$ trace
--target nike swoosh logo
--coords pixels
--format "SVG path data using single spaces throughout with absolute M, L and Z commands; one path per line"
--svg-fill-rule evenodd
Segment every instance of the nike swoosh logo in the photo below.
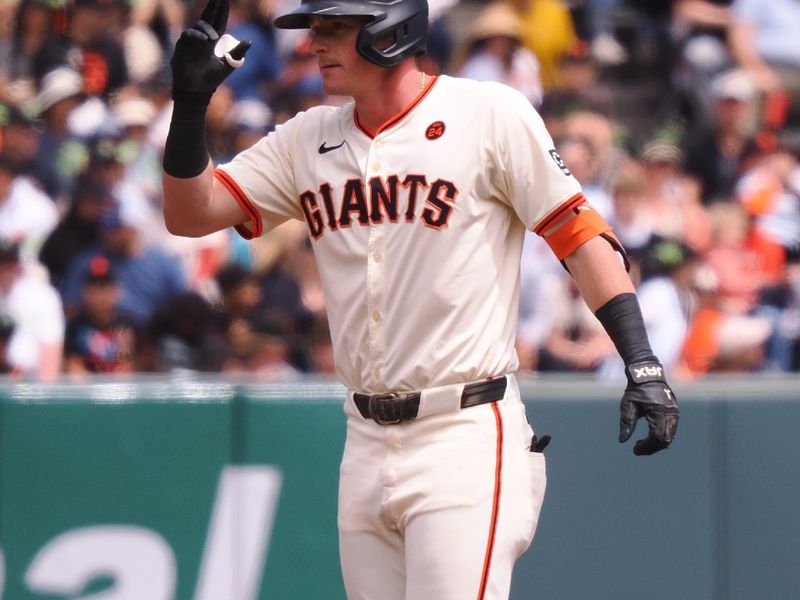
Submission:
M 321 145 L 318 150 L 319 154 L 324 154 L 331 151 L 339 148 L 343 146 L 345 142 L 344 141 L 338 145 L 334 146 L 326 146 L 324 141 Z

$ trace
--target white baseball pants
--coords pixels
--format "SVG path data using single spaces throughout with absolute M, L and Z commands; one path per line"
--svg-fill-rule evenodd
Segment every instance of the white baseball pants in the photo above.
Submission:
M 536 528 L 546 486 L 545 456 L 529 451 L 533 433 L 527 421 L 516 380 L 510 374 L 504 400 L 384 427 L 361 416 L 349 395 L 344 409 L 348 417 L 346 444 L 340 472 L 339 509 L 340 558 L 348 600 L 508 600 L 513 563 L 529 547 Z

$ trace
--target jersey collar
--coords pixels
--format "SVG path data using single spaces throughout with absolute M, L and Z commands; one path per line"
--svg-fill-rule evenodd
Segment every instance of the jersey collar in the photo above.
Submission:
M 424 88 L 414 100 L 399 113 L 382 124 L 375 132 L 368 129 L 360 122 L 357 111 L 354 109 L 353 114 L 354 122 L 357 128 L 370 138 L 374 138 L 379 134 L 394 126 L 406 117 L 429 93 L 438 79 L 438 76 L 432 76 Z

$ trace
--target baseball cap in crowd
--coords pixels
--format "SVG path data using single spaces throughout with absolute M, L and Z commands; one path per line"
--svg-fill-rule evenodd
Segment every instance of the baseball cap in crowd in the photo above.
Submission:
M 43 114 L 57 103 L 66 99 L 76 97 L 83 98 L 84 83 L 81 74 L 70 67 L 62 66 L 49 71 L 42 79 L 37 96 L 33 100 L 33 107 L 38 114 Z
M 681 150 L 674 144 L 668 141 L 659 139 L 655 139 L 645 144 L 640 154 L 641 162 L 647 165 L 669 164 L 675 167 L 680 167 L 683 159 Z
M 710 91 L 713 98 L 719 100 L 733 100 L 741 102 L 750 102 L 755 96 L 755 87 L 748 75 L 742 69 L 734 69 L 724 72 L 712 79 Z
M 233 123 L 238 130 L 265 132 L 269 130 L 273 124 L 273 114 L 268 105 L 260 100 L 254 99 L 243 99 L 238 101 L 232 106 L 230 115 Z
M 643 276 L 648 277 L 663 275 L 667 275 L 691 261 L 697 259 L 697 253 L 684 243 L 676 239 L 664 238 L 654 238 L 643 253 L 642 260 Z
M 152 102 L 144 98 L 138 97 L 131 97 L 120 100 L 112 106 L 112 115 L 117 124 L 122 128 L 135 127 L 148 127 L 152 122 L 156 115 L 156 109 Z
M 255 280 L 255 276 L 253 272 L 246 268 L 236 263 L 232 263 L 222 266 L 215 275 L 215 279 L 220 290 L 224 294 L 230 293 L 237 288 L 246 283 Z
M 469 33 L 469 40 L 474 42 L 494 37 L 506 37 L 517 40 L 521 39 L 522 22 L 512 7 L 505 2 L 495 2 L 483 8 L 474 22 Z
M 107 257 L 100 255 L 96 255 L 90 262 L 84 281 L 85 285 L 106 285 L 115 283 L 116 281 L 111 264 Z

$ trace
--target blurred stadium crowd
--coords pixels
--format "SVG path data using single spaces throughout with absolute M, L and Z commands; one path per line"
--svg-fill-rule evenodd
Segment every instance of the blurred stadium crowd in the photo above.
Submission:
M 582 184 L 589 200 L 612 224 L 632 259 L 632 272 L 655 352 L 675 378 L 696 378 L 718 371 L 800 371 L 800 20 L 797 0 L 516 0 L 488 3 L 475 0 L 431 0 L 430 52 L 419 60 L 426 72 L 501 81 L 520 90 L 538 107 L 568 168 Z M 246 243 L 232 231 L 192 240 L 168 235 L 161 217 L 161 155 L 171 112 L 169 54 L 182 28 L 198 18 L 203 0 L 0 0 L 0 374 L 47 381 L 60 373 L 202 371 L 255 374 L 266 379 L 291 379 L 334 371 L 321 287 L 303 223 L 289 223 L 259 240 Z M 244 63 L 215 95 L 208 113 L 209 148 L 214 162 L 223 162 L 299 111 L 343 98 L 326 98 L 303 32 L 274 30 L 269 17 L 291 7 L 293 0 L 232 0 L 228 32 L 255 42 Z M 539 239 L 531 233 L 523 255 L 518 347 L 523 371 L 621 373 L 613 346 L 572 285 L 571 278 Z

